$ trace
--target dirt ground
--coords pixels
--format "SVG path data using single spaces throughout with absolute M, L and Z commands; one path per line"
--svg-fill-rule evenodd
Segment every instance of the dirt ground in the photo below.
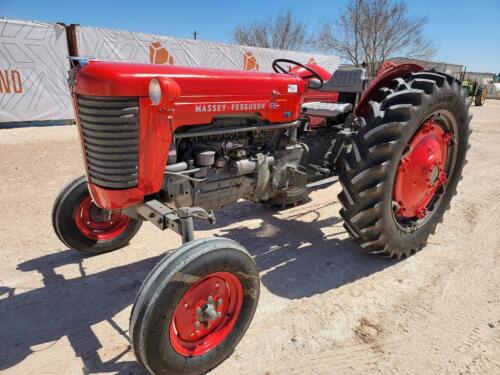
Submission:
M 464 176 L 450 210 L 425 249 L 409 259 L 400 261 L 379 259 L 363 255 L 343 230 L 336 196 L 340 188 L 338 184 L 312 194 L 312 201 L 304 205 L 280 211 L 259 204 L 239 202 L 219 214 L 216 228 L 203 226 L 196 236 L 223 235 L 242 243 L 254 256 L 261 273 L 262 293 L 256 316 L 245 337 L 230 358 L 212 374 L 431 374 L 500 374 L 500 101 L 487 100 L 485 107 L 474 107 L 472 143 Z M 0 130 L 0 253 L 0 373 L 12 374 L 144 373 L 137 364 L 128 344 L 128 322 L 132 301 L 143 279 L 165 252 L 181 244 L 175 233 L 163 233 L 149 223 L 145 225 L 127 248 L 102 256 L 84 258 L 60 243 L 51 227 L 50 208 L 58 191 L 71 178 L 82 173 L 82 163 L 75 127 L 61 127 Z

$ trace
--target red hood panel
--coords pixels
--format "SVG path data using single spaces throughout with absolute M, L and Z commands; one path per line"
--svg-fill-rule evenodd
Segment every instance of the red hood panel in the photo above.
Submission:
M 181 97 L 198 96 L 208 97 L 213 96 L 227 96 L 270 95 L 274 92 L 285 94 L 289 93 L 288 85 L 293 84 L 298 85 L 298 94 L 302 94 L 304 87 L 304 81 L 297 77 L 282 74 L 239 71 L 171 66 L 165 65 L 141 64 L 93 61 L 78 71 L 76 78 L 76 85 L 75 92 L 78 94 L 96 96 L 148 96 L 148 87 L 150 79 L 154 77 L 168 77 L 175 80 L 181 88 Z

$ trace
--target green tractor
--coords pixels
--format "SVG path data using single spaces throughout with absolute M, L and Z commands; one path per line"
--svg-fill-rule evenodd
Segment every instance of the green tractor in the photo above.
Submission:
M 480 84 L 477 78 L 473 79 L 469 77 L 466 80 L 465 77 L 466 71 L 464 70 L 461 74 L 460 79 L 462 83 L 462 87 L 466 89 L 468 96 L 474 98 L 474 102 L 476 106 L 481 106 L 485 103 L 487 95 L 487 90 L 486 86 Z

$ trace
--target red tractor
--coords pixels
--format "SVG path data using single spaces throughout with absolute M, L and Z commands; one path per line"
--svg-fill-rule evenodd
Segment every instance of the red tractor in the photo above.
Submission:
M 87 174 L 69 183 L 57 197 L 53 211 L 53 226 L 61 241 L 84 254 L 94 255 L 125 247 L 144 221 L 150 221 L 162 230 L 169 229 L 182 235 L 183 245 L 163 258 L 147 277 L 137 295 L 130 321 L 130 338 L 137 360 L 152 374 L 201 374 L 215 367 L 231 354 L 250 324 L 259 298 L 259 275 L 253 259 L 240 244 L 225 238 L 193 239 L 193 218 L 215 221 L 214 211 L 241 199 L 279 206 L 301 203 L 312 190 L 326 187 L 339 180 L 343 188 L 339 196 L 345 229 L 366 252 L 387 257 L 407 256 L 422 248 L 449 206 L 465 163 L 470 131 L 469 99 L 453 77 L 411 64 L 388 66 L 368 85 L 363 68 L 341 68 L 331 74 L 317 66 L 281 59 L 273 62 L 274 73 L 247 72 L 168 66 L 86 61 L 75 61 L 69 77 Z

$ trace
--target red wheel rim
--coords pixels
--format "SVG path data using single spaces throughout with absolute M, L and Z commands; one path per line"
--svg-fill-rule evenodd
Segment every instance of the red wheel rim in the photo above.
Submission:
M 448 178 L 446 167 L 448 155 L 448 148 L 453 139 L 453 133 L 445 131 L 443 127 L 434 118 L 424 121 L 410 141 L 406 152 L 401 159 L 396 174 L 393 195 L 395 203 L 395 216 L 397 220 L 424 219 L 428 214 L 428 207 L 434 200 L 440 188 L 447 184 Z
M 81 234 L 90 239 L 95 240 L 109 240 L 115 238 L 125 231 L 129 224 L 130 218 L 120 212 L 113 212 L 109 216 L 109 212 L 101 209 L 94 204 L 90 196 L 89 196 L 82 200 L 75 213 L 75 222 L 77 227 Z
M 214 272 L 197 281 L 184 295 L 179 302 L 175 310 L 169 327 L 170 341 L 172 346 L 177 353 L 189 357 L 203 355 L 216 347 L 227 337 L 234 328 L 240 314 L 243 303 L 243 287 L 237 276 L 229 272 Z

